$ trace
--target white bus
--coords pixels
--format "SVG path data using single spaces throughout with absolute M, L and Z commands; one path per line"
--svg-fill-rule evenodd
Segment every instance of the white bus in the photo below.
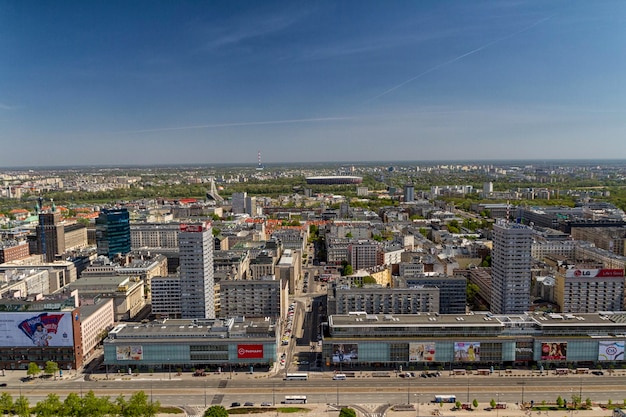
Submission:
M 308 373 L 287 373 L 285 379 L 286 380 L 308 380 Z
M 435 397 L 434 402 L 439 403 L 455 403 L 456 401 L 456 396 L 454 395 L 435 395 Z
M 306 404 L 307 402 L 307 397 L 304 395 L 287 395 L 289 396 L 285 396 L 284 404 Z

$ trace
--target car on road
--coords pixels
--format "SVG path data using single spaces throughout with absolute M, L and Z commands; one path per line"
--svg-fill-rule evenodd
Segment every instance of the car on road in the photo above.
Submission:
M 262 402 L 261 405 L 263 407 L 267 407 L 272 406 L 272 403 L 268 402 Z
M 246 407 L 253 407 L 254 405 L 254 403 L 252 402 L 245 402 L 244 405 Z
M 593 375 L 600 376 L 604 375 L 604 372 L 602 371 L 597 370 L 599 371 L 593 371 L 591 372 Z
M 231 407 L 238 407 L 242 405 L 238 402 L 233 402 L 232 404 L 231 402 Z
M 7 383 L 0 383 L 0 387 L 6 387 L 7 385 Z

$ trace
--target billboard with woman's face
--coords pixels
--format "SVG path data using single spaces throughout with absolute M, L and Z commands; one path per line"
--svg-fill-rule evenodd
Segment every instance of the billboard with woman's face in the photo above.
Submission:
M 541 360 L 552 360 L 559 361 L 566 360 L 567 356 L 567 342 L 543 342 L 541 346 Z
M 471 362 L 480 361 L 480 342 L 454 342 L 454 360 L 457 362 Z
M 409 362 L 431 362 L 435 360 L 435 342 L 429 342 L 425 343 L 409 343 Z

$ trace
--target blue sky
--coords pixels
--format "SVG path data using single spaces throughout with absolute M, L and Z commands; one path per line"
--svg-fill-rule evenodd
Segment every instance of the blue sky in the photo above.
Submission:
M 623 158 L 626 153 L 626 1 L 284 1 L 0 1 L 0 166 L 197 163 L 255 163 L 259 149 L 265 162 L 477 159 Z

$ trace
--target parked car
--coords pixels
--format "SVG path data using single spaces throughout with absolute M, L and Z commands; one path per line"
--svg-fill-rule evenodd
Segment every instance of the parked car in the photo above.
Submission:
M 261 405 L 263 407 L 267 407 L 272 406 L 272 403 L 268 402 L 262 402 Z
M 231 407 L 238 407 L 242 405 L 238 402 L 233 402 L 232 404 L 231 402 Z
M 254 403 L 252 402 L 245 402 L 244 405 L 246 407 L 253 407 L 254 405 Z

